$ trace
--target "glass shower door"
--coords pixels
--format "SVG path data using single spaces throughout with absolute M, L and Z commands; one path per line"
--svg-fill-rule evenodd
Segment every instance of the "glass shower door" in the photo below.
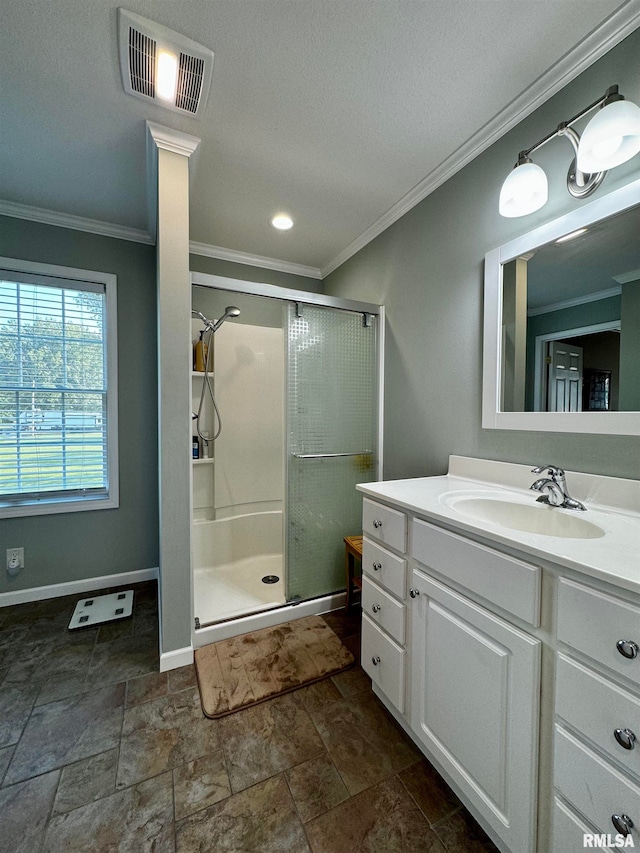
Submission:
M 287 594 L 287 601 L 303 600 L 328 594 L 345 588 L 343 537 L 360 534 L 362 498 L 355 484 L 377 480 L 376 450 L 377 432 L 377 343 L 379 318 L 373 315 L 297 303 L 288 305 L 287 363 Z

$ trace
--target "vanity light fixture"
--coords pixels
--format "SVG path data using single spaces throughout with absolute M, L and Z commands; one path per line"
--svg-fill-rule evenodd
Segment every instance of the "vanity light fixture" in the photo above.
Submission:
M 629 160 L 640 151 L 640 107 L 624 99 L 618 92 L 618 86 L 611 86 L 604 95 L 567 121 L 560 123 L 555 130 L 548 134 L 529 148 L 520 152 L 515 166 L 504 182 L 500 192 L 499 213 L 506 217 L 519 217 L 535 212 L 546 203 L 548 196 L 548 184 L 545 172 L 530 160 L 530 155 L 555 137 L 564 136 L 572 146 L 575 155 L 570 165 L 567 177 L 567 189 L 574 198 L 582 199 L 590 195 L 600 186 L 608 170 Z M 600 109 L 585 128 L 582 137 L 573 129 L 573 125 L 596 108 Z
M 286 231 L 290 230 L 293 226 L 293 220 L 288 214 L 280 213 L 275 215 L 271 218 L 270 223 L 274 228 L 280 231 Z

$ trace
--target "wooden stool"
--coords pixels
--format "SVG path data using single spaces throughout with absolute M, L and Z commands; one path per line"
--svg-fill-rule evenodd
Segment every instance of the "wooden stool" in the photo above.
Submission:
M 346 589 L 346 606 L 347 610 L 351 607 L 353 587 L 362 589 L 362 576 L 355 574 L 355 559 L 361 561 L 362 557 L 363 541 L 362 535 L 344 537 L 345 549 Z

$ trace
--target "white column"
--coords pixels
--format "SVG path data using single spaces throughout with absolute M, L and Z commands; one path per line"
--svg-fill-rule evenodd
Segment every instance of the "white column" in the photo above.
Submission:
M 199 139 L 147 121 L 151 194 L 155 191 L 156 205 L 152 204 L 157 230 L 158 381 L 159 504 L 160 634 L 161 671 L 183 665 L 192 661 L 192 584 L 190 559 L 191 489 L 190 464 L 191 416 L 191 291 L 189 277 L 189 157 L 200 143 Z

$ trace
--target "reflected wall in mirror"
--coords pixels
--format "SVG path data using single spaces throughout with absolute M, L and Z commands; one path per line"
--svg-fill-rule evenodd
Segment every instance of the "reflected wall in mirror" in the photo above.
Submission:
M 552 241 L 504 264 L 502 271 L 502 338 L 501 411 L 524 412 L 636 411 L 640 409 L 640 205 Z
M 485 261 L 485 284 L 483 368 L 483 428 L 640 435 L 640 180 L 635 181 L 537 228 L 486 254 Z

